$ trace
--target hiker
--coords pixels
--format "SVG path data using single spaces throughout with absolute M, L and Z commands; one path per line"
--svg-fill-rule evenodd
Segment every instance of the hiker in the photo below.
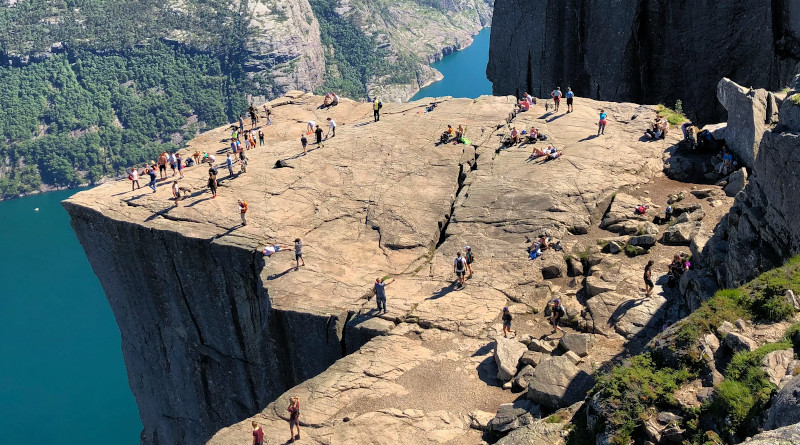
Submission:
M 136 189 L 140 188 L 139 181 L 139 174 L 136 168 L 134 166 L 132 169 L 131 167 L 131 172 L 129 173 L 128 178 L 131 181 L 132 185 L 132 191 Z
M 239 153 L 240 173 L 246 173 L 246 168 L 248 161 L 248 159 L 245 154 L 243 150 L 242 152 Z
M 239 130 L 240 132 L 244 132 L 244 123 L 242 115 L 240 113 L 238 120 L 239 126 Z
M 530 260 L 534 260 L 541 256 L 541 246 L 538 242 L 534 242 L 528 249 L 529 254 L 529 258 Z
M 511 133 L 510 136 L 512 145 L 516 145 L 520 143 L 520 136 L 518 131 L 516 127 L 512 127 Z
M 294 442 L 296 440 L 300 440 L 300 427 L 299 423 L 300 409 L 300 403 L 298 397 L 291 397 L 289 406 L 287 409 L 290 414 L 289 422 L 291 438 L 290 437 L 290 442 Z M 294 434 L 294 429 L 295 425 L 297 428 L 297 435 Z
M 336 124 L 334 120 L 332 118 L 328 117 L 327 119 L 329 127 L 328 133 L 326 133 L 325 138 L 326 140 L 329 136 L 334 137 L 335 137 Z
M 234 161 L 231 155 L 231 153 L 228 153 L 226 159 L 226 166 L 228 169 L 229 173 L 229 177 L 234 175 L 233 169 L 233 165 Z
M 168 156 L 168 162 L 172 171 L 172 177 L 176 176 L 177 168 L 177 159 L 174 152 L 170 152 Z
M 462 257 L 461 252 L 457 252 L 457 256 L 454 260 L 454 272 L 457 276 L 458 284 L 459 289 L 464 287 L 464 278 L 466 271 L 466 260 Z
M 668 285 L 673 288 L 678 282 L 686 269 L 684 261 L 681 258 L 679 254 L 675 254 L 672 261 L 669 266 L 668 279 Z
M 508 307 L 504 307 L 502 312 L 503 330 L 504 337 L 507 338 L 507 333 L 512 333 L 516 334 L 516 332 L 511 329 L 512 318 L 513 318 L 510 312 Z
M 178 181 L 174 180 L 172 184 L 172 191 L 173 197 L 175 201 L 175 206 L 178 206 L 178 202 L 179 202 L 181 198 L 181 194 L 178 185 Z
M 559 107 L 562 94 L 560 87 L 558 87 L 552 92 L 551 93 L 551 97 L 553 98 L 554 102 L 554 111 L 557 112 L 559 111 Z
M 553 329 L 552 328 L 551 334 L 557 333 L 556 330 L 561 330 L 562 334 L 566 332 L 559 326 L 560 319 L 566 315 L 566 311 L 564 307 L 560 303 L 560 299 L 554 299 L 553 301 L 552 310 L 550 318 L 550 323 Z
M 158 161 L 159 175 L 159 179 L 165 179 L 166 177 L 167 154 L 165 151 L 159 156 Z
M 251 119 L 251 128 L 255 127 L 255 126 L 257 122 L 257 116 L 255 110 L 255 109 L 251 104 L 249 111 L 249 112 Z
M 259 146 L 264 146 L 265 142 L 264 141 L 265 137 L 263 132 L 260 128 L 259 130 L 258 135 L 259 142 Z
M 156 175 L 155 170 L 154 168 L 150 168 L 146 170 L 146 171 L 149 176 L 150 180 L 148 184 L 148 186 L 152 189 L 154 194 L 156 191 L 156 183 L 157 179 Z
M 251 145 L 250 138 L 246 135 L 244 136 L 245 148 L 246 150 L 250 150 L 251 149 Z
M 216 171 L 217 170 L 212 167 L 209 172 L 209 176 L 207 186 L 208 184 L 208 187 L 212 193 L 212 198 L 216 198 L 217 196 L 217 185 L 218 187 Z
M 306 134 L 301 134 L 301 143 L 303 150 L 303 154 L 306 154 L 307 150 L 307 145 L 308 141 L 306 137 Z
M 263 107 L 266 114 L 267 120 L 267 125 L 271 125 L 272 124 L 271 117 L 272 112 L 270 107 L 267 106 L 269 105 L 265 103 Z
M 255 148 L 256 146 L 255 138 L 254 133 L 252 130 L 249 135 L 249 137 L 251 148 Z
M 574 111 L 573 107 L 574 95 L 574 94 L 569 86 L 565 95 L 566 99 L 568 108 L 567 113 L 570 113 Z
M 731 171 L 733 164 L 733 154 L 725 147 L 723 147 L 722 162 L 719 166 L 718 172 L 724 176 L 728 175 Z
M 271 255 L 280 252 L 293 250 L 291 246 L 278 244 L 274 244 L 272 245 L 267 245 L 262 251 L 263 255 L 267 257 L 271 257 Z
M 374 122 L 378 122 L 380 119 L 380 111 L 383 105 L 377 98 L 373 98 L 373 104 Z
M 606 129 L 607 119 L 607 113 L 602 109 L 601 108 L 600 113 L 598 127 L 598 132 L 597 134 L 598 136 L 602 134 L 604 135 L 605 127 Z
M 182 156 L 178 153 L 176 157 L 176 162 L 178 170 L 179 176 L 182 180 L 184 177 L 183 171 L 184 167 L 183 163 L 184 163 Z
M 309 120 L 307 123 L 307 130 L 306 134 L 311 134 L 313 133 L 316 126 L 316 124 L 314 120 Z
M 652 268 L 654 264 L 654 260 L 649 260 L 645 268 L 643 277 L 645 285 L 645 293 L 647 298 L 650 298 L 652 291 L 654 287 L 654 284 L 652 280 Z
M 395 280 L 384 281 L 384 279 L 379 277 L 376 280 L 374 284 L 374 291 L 376 296 L 377 308 L 379 314 L 382 309 L 384 314 L 387 312 L 386 307 L 386 300 L 385 287 L 391 284 Z
M 319 125 L 316 125 L 315 133 L 316 139 L 316 144 L 319 145 L 320 145 L 322 141 L 322 137 L 323 131 L 320 127 Z
M 258 422 L 253 421 L 252 424 L 253 429 L 252 433 L 253 439 L 253 445 L 264 445 L 264 433 L 261 427 L 256 423 Z
M 296 267 L 295 270 L 298 270 L 300 266 L 300 261 L 302 261 L 302 266 L 305 266 L 303 254 L 302 252 L 303 244 L 300 238 L 296 238 L 294 242 L 294 247 L 296 263 Z
M 471 278 L 473 275 L 471 265 L 474 261 L 474 256 L 471 250 L 470 246 L 466 246 L 465 249 L 465 257 L 468 274 L 467 278 Z
M 669 204 L 664 211 L 665 215 L 663 221 L 662 219 L 662 223 L 668 223 L 671 221 L 673 214 L 673 208 Z
M 240 199 L 239 198 L 238 203 L 242 223 L 242 227 L 247 225 L 246 217 L 246 213 L 248 210 L 249 206 L 247 202 Z

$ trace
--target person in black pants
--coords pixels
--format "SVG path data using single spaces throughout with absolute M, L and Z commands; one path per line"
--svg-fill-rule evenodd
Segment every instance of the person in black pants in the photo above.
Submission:
M 316 125 L 315 133 L 316 137 L 316 144 L 319 145 L 320 145 L 322 141 L 322 137 L 323 131 L 320 127 L 319 125 Z

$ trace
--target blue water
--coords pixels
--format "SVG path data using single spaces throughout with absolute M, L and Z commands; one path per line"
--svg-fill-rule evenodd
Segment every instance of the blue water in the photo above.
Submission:
M 56 192 L 0 202 L 0 336 L 0 443 L 18 445 L 55 443 L 61 445 L 138 444 L 141 426 L 136 405 L 128 384 L 120 346 L 120 334 L 107 300 L 70 225 L 68 216 L 59 202 L 77 192 L 73 190 Z
M 486 68 L 488 63 L 490 34 L 491 28 L 486 28 L 474 37 L 473 44 L 461 51 L 456 52 L 431 65 L 434 68 L 438 70 L 444 75 L 444 79 L 420 90 L 411 100 L 415 100 L 427 97 L 435 97 L 446 96 L 470 98 L 476 98 L 482 95 L 492 95 L 492 84 L 486 77 Z

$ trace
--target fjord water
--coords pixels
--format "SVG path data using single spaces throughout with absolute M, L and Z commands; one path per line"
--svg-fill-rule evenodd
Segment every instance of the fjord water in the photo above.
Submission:
M 0 443 L 23 445 L 38 443 L 58 443 L 62 445 L 137 444 L 142 427 L 135 402 L 128 385 L 120 344 L 120 334 L 102 289 L 69 223 L 69 218 L 59 202 L 78 192 L 71 189 L 0 202 L 0 244 L 3 250 L 0 265 Z M 479 33 L 470 47 L 450 55 L 432 65 L 444 74 L 444 79 L 421 90 L 414 98 L 445 96 L 474 98 L 491 93 L 491 84 L 486 78 L 490 29 L 486 28 Z
M 136 405 L 128 384 L 120 344 L 120 334 L 107 300 L 69 223 L 69 217 L 59 202 L 77 192 L 77 190 L 53 192 L 0 202 L 0 245 L 3 251 L 0 262 L 0 443 L 21 445 L 47 443 L 75 445 L 114 444 L 138 444 L 141 426 Z
M 411 100 L 416 100 L 426 97 L 435 97 L 446 96 L 472 98 L 492 94 L 492 84 L 486 77 L 486 68 L 488 63 L 490 34 L 492 28 L 485 28 L 473 38 L 473 43 L 467 48 L 449 55 L 441 60 L 430 65 L 444 74 L 444 79 L 440 81 L 421 89 Z

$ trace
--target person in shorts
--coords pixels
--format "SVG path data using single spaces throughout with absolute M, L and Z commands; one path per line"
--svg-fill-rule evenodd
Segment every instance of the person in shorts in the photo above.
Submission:
M 554 112 L 558 112 L 562 94 L 560 87 L 558 87 L 552 92 L 551 93 L 551 97 L 553 98 L 554 102 Z
M 471 266 L 471 265 L 474 261 L 474 256 L 471 250 L 470 246 L 466 246 L 465 249 L 465 256 L 467 271 L 468 273 L 467 278 L 471 278 L 473 276 L 473 272 Z
M 296 238 L 294 242 L 294 247 L 296 263 L 296 271 L 301 265 L 305 266 L 302 250 L 303 244 L 300 238 Z M 299 263 L 302 261 L 302 264 Z
M 643 277 L 645 284 L 645 289 L 646 297 L 649 298 L 654 287 L 654 284 L 652 280 L 652 268 L 654 264 L 654 260 L 649 260 L 645 268 Z
M 300 427 L 299 423 L 300 409 L 300 403 L 298 397 L 291 397 L 289 406 L 287 409 L 290 414 L 289 422 L 291 438 L 290 437 L 290 442 L 294 443 L 293 442 L 300 439 Z M 295 436 L 294 431 L 295 426 L 297 429 L 297 433 Z
M 553 300 L 552 311 L 550 318 L 550 323 L 553 328 L 551 334 L 556 333 L 556 330 L 560 330 L 563 335 L 564 331 L 559 325 L 560 319 L 566 314 L 566 310 L 560 303 L 559 299 Z
M 502 312 L 503 330 L 504 337 L 507 339 L 508 333 L 516 333 L 511 329 L 512 317 L 508 307 L 504 307 Z
M 574 93 L 572 92 L 571 88 L 568 87 L 566 94 L 565 94 L 567 106 L 568 108 L 567 113 L 570 113 L 574 111 L 573 106 L 574 97 Z
M 457 256 L 454 260 L 454 273 L 456 274 L 458 282 L 458 287 L 463 289 L 464 285 L 464 279 L 466 272 L 466 268 L 467 264 L 465 258 L 461 256 L 461 252 L 457 252 Z

